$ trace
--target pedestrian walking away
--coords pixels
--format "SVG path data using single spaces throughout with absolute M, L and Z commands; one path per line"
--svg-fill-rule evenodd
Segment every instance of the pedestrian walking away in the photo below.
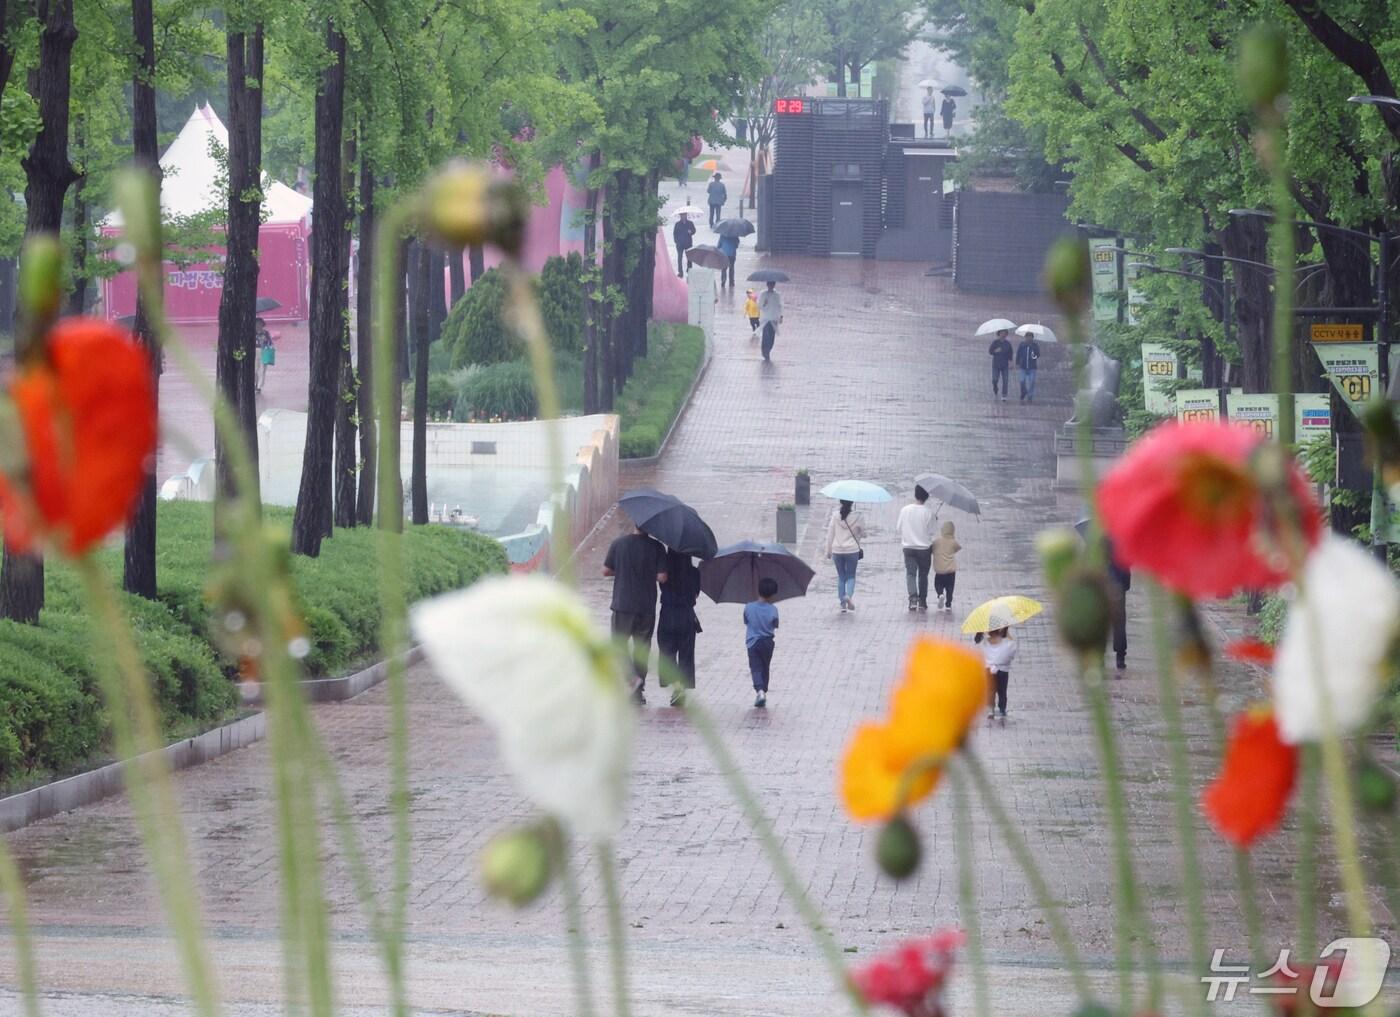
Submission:
M 259 317 L 255 319 L 255 331 L 254 342 L 258 357 L 258 362 L 255 392 L 260 393 L 264 386 L 268 368 L 276 363 L 276 336 L 268 330 L 265 320 Z
M 1116 669 L 1121 672 L 1126 669 L 1127 639 L 1126 614 L 1126 596 L 1131 587 L 1131 571 L 1119 562 L 1110 543 L 1107 548 L 1109 590 L 1110 588 L 1110 611 L 1112 622 L 1112 646 L 1115 656 Z
M 633 699 L 638 705 L 645 704 L 644 687 L 649 664 L 652 636 L 654 631 L 658 585 L 667 581 L 665 548 L 637 528 L 633 532 L 613 540 L 605 556 L 603 574 L 614 579 L 611 603 L 611 631 L 629 657 L 634 670 Z
M 757 590 L 759 599 L 749 603 L 744 607 L 743 618 L 746 628 L 746 646 L 752 683 L 755 693 L 754 708 L 765 708 L 769 686 L 771 662 L 775 646 L 775 633 L 779 626 L 779 612 L 773 601 L 779 589 L 776 579 L 765 577 L 759 581 Z
M 709 211 L 709 226 L 713 228 L 719 223 L 722 217 L 722 210 L 727 201 L 727 190 L 720 173 L 716 171 L 707 187 L 707 192 Z
M 906 582 L 909 599 L 908 611 L 928 610 L 928 587 L 934 539 L 933 529 L 935 518 L 932 508 L 928 504 L 928 492 L 917 484 L 914 489 L 915 503 L 902 507 L 896 524 L 900 535 L 906 573 Z
M 686 213 L 681 213 L 678 218 L 673 228 L 673 239 L 677 254 L 677 271 L 678 277 L 684 277 L 684 262 L 685 252 L 693 246 L 696 227 Z
M 725 256 L 727 260 L 726 264 L 721 270 L 721 289 L 727 284 L 731 289 L 735 284 L 735 263 L 741 238 L 736 235 L 722 235 L 717 241 L 716 246 Z
M 747 289 L 743 311 L 751 326 L 751 335 L 757 335 L 760 323 L 760 313 L 756 294 L 753 289 Z
M 1038 364 L 1041 354 L 1040 345 L 1033 334 L 1026 334 L 1017 346 L 1015 353 L 1015 361 L 1020 377 L 1020 400 L 1033 402 Z
M 951 96 L 945 96 L 941 105 L 940 112 L 945 134 L 950 138 L 956 112 L 956 104 L 954 100 Z
M 934 89 L 930 85 L 922 99 L 923 121 L 923 137 L 932 139 L 934 132 L 935 113 L 937 106 L 937 100 L 934 93 Z
M 701 591 L 700 574 L 690 555 L 674 550 L 668 552 L 665 565 L 666 578 L 660 587 L 660 611 L 656 635 L 659 655 L 679 672 L 680 684 L 671 689 L 671 705 L 678 705 L 685 689 L 695 689 L 695 653 L 696 635 L 702 631 L 695 607 Z M 670 684 L 671 679 L 662 671 L 661 684 Z
M 947 520 L 942 525 L 940 536 L 934 540 L 931 550 L 933 562 L 934 586 L 938 608 L 943 611 L 951 611 L 957 571 L 956 554 L 962 548 L 955 536 L 955 527 L 953 521 Z
M 1016 655 L 1017 645 L 1008 628 L 1000 628 L 987 633 L 985 640 L 981 641 L 983 655 L 989 678 L 989 701 L 988 720 L 998 716 L 1004 722 L 1007 712 L 1007 708 L 1010 666 Z
M 863 557 L 862 537 L 865 533 L 864 519 L 860 513 L 854 511 L 852 501 L 842 500 L 838 509 L 832 513 L 828 524 L 826 538 L 826 556 L 833 561 L 837 574 L 837 593 L 841 612 L 853 611 L 855 607 L 853 600 L 858 563 Z
M 1009 395 L 1009 367 L 1014 355 L 1013 348 L 1008 338 L 1008 330 L 1002 329 L 996 332 L 996 337 L 989 346 L 988 352 L 992 359 L 992 383 L 994 399 L 999 393 L 1003 402 Z
M 769 281 L 758 299 L 760 326 L 762 330 L 762 354 L 764 361 L 769 360 L 776 338 L 778 330 L 784 319 L 782 300 L 776 289 L 776 282 Z

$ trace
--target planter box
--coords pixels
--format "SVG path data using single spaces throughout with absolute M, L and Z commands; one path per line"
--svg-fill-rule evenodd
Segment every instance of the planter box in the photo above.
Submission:
M 795 544 L 797 540 L 796 508 L 794 507 L 776 509 L 776 541 L 785 544 Z
M 810 504 L 810 475 L 806 474 L 797 474 L 795 478 L 795 491 L 794 504 L 800 506 L 805 506 Z

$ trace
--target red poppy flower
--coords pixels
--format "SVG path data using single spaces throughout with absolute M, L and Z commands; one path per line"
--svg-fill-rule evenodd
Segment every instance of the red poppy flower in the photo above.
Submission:
M 940 996 L 952 967 L 954 953 L 964 940 L 960 930 L 950 929 L 906 941 L 888 953 L 878 956 L 861 968 L 852 972 L 852 981 L 867 1003 L 893 1007 L 909 1017 L 942 1017 Z
M 1286 808 L 1294 786 L 1298 762 L 1298 749 L 1282 742 L 1273 712 L 1267 707 L 1255 707 L 1235 718 L 1220 774 L 1203 792 L 1202 806 L 1212 825 L 1222 837 L 1239 847 L 1247 848 L 1260 836 L 1276 828 Z
M 1272 666 L 1276 654 L 1275 647 L 1256 639 L 1239 639 L 1228 643 L 1224 646 L 1222 652 L 1228 658 L 1243 663 L 1255 664 L 1266 667 Z
M 1168 424 L 1159 427 L 1135 444 L 1101 482 L 1098 493 L 1100 512 L 1118 558 L 1125 566 L 1146 568 L 1166 586 L 1192 597 L 1221 597 L 1245 588 L 1265 589 L 1277 586 L 1286 578 L 1283 568 L 1261 550 L 1259 538 L 1265 514 L 1261 491 L 1249 468 L 1250 455 L 1264 439 L 1256 430 L 1225 424 Z M 1302 471 L 1290 463 L 1290 485 L 1309 545 L 1320 537 L 1321 516 Z
M 4 537 L 13 549 L 23 552 L 42 542 L 76 557 L 123 523 L 137 497 L 157 440 L 156 396 L 147 354 L 126 331 L 108 322 L 87 318 L 70 318 L 59 321 L 46 336 L 44 353 L 14 376 L 8 388 L 24 441 L 25 465 L 13 476 L 0 475 L 0 507 L 3 511 Z

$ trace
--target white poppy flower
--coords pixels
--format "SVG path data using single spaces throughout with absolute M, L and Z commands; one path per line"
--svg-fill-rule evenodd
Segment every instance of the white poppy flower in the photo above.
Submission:
M 585 837 L 602 838 L 612 835 L 620 823 L 634 719 L 621 677 L 618 658 L 606 636 L 597 630 L 578 595 L 554 579 L 532 575 L 486 578 L 463 590 L 424 601 L 411 610 L 411 624 L 437 674 L 496 731 L 505 763 L 523 791 L 533 802 Z
M 1347 734 L 1362 726 L 1383 689 L 1382 664 L 1400 625 L 1400 591 L 1388 570 L 1353 541 L 1328 533 L 1309 557 L 1304 568 L 1302 590 L 1289 609 L 1285 630 L 1276 655 L 1274 677 L 1274 698 L 1282 739 L 1290 744 L 1320 740 L 1325 731 L 1319 692 L 1325 693 L 1337 733 Z

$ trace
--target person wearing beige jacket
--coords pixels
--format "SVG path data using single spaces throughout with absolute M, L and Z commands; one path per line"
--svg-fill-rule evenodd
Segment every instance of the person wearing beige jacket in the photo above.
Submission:
M 957 566 L 955 554 L 962 549 L 955 537 L 955 525 L 950 519 L 943 523 L 940 536 L 934 540 L 932 547 L 935 592 L 937 596 L 937 606 L 939 610 L 951 611 L 951 604 L 955 583 Z
M 853 511 L 853 502 L 842 500 L 838 510 L 833 512 L 828 525 L 826 537 L 826 554 L 836 567 L 838 582 L 837 594 L 842 614 L 855 608 L 853 597 L 858 562 L 863 555 L 861 540 L 865 532 L 864 521 L 860 513 Z

